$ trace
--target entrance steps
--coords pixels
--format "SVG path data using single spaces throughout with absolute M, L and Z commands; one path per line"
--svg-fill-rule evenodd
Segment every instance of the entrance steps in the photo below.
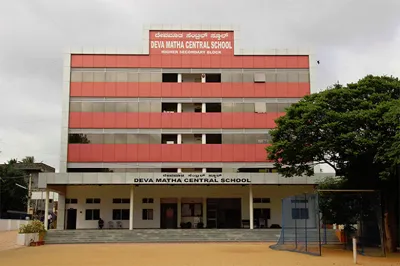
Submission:
M 124 229 L 114 230 L 116 229 L 109 230 L 48 230 L 45 240 L 46 244 L 66 244 L 89 243 L 181 243 L 222 242 L 277 242 L 281 233 L 281 229 L 256 229 L 252 230 L 248 229 L 135 229 L 131 231 Z

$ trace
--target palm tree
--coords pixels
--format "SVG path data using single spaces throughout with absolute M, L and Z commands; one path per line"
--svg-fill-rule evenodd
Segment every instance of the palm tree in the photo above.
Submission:
M 31 163 L 35 163 L 35 159 L 34 156 L 27 156 L 21 160 L 21 163 L 27 163 L 25 164 Z

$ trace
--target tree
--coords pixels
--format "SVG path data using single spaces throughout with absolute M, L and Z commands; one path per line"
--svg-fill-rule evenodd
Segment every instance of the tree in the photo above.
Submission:
M 27 156 L 21 160 L 21 163 L 29 164 L 34 163 L 36 162 L 34 156 Z
M 377 189 L 381 190 L 383 201 L 385 233 L 385 246 L 388 252 L 396 250 L 396 210 L 393 202 L 397 202 L 398 188 L 397 167 L 400 163 L 400 82 L 397 78 L 368 76 L 356 82 L 345 86 L 336 84 L 322 92 L 307 96 L 297 103 L 288 108 L 286 115 L 276 120 L 277 128 L 271 131 L 272 145 L 267 148 L 269 159 L 274 161 L 279 173 L 287 177 L 299 175 L 313 175 L 313 168 L 315 164 L 326 163 L 335 169 L 336 175 L 342 178 L 345 187 L 351 189 Z
M 19 170 L 14 167 L 17 162 L 17 159 L 11 159 L 6 163 L 0 166 L 0 213 L 4 213 L 9 210 L 20 211 L 26 211 L 27 194 L 26 190 L 16 185 L 17 184 L 22 186 L 27 187 L 27 183 L 23 171 Z

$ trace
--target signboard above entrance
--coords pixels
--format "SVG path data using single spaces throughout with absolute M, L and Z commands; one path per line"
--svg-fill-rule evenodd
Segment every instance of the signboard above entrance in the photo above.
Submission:
M 150 31 L 150 54 L 175 55 L 232 55 L 234 52 L 234 32 L 202 31 Z
M 133 184 L 250 184 L 251 180 L 246 177 L 240 178 L 242 177 L 226 177 L 221 174 L 203 173 L 195 174 L 191 173 L 191 174 L 178 173 L 174 174 L 173 172 L 168 174 L 162 174 L 162 176 L 156 177 L 148 177 L 150 178 L 142 177 L 138 177 L 133 179 Z

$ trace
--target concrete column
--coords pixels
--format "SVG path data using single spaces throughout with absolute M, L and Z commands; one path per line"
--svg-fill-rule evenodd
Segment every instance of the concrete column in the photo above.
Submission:
M 130 204 L 129 221 L 129 230 L 133 230 L 134 213 L 134 185 L 131 185 L 130 190 Z
M 182 171 L 181 167 L 180 169 L 179 167 L 177 170 L 178 173 L 181 173 Z
M 49 191 L 46 187 L 45 194 L 45 202 L 44 219 L 44 226 L 47 231 L 48 225 L 48 217 L 49 201 Z
M 253 196 L 252 185 L 249 185 L 249 211 L 250 225 L 250 229 L 254 229 L 254 217 L 253 200 Z
M 182 144 L 182 134 L 177 134 L 177 144 Z
M 202 206 L 203 218 L 202 216 L 203 220 L 204 228 L 206 228 L 207 224 L 207 198 L 203 198 Z
M 181 218 L 182 214 L 181 216 L 181 198 L 178 198 L 177 203 L 177 228 L 180 228 Z
M 207 171 L 207 169 L 206 168 L 202 168 L 202 173 L 206 173 Z
M 65 228 L 65 200 L 66 196 L 63 194 L 58 194 L 58 202 L 57 219 L 57 230 L 64 230 Z
M 206 144 L 206 134 L 202 134 L 202 144 Z
M 206 74 L 202 74 L 201 78 L 201 82 L 204 83 L 206 83 Z
M 182 103 L 177 103 L 177 113 L 182 113 Z
M 182 74 L 178 74 L 178 83 L 182 83 Z
M 202 113 L 206 113 L 206 103 L 202 103 Z

